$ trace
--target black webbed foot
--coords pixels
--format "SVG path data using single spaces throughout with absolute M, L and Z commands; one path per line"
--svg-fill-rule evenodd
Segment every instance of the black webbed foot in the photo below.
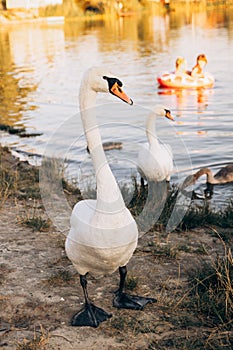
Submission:
M 122 308 L 126 309 L 141 310 L 149 303 L 157 302 L 156 301 L 156 299 L 152 298 L 140 297 L 140 296 L 125 294 L 127 293 L 119 293 L 119 291 L 118 290 L 115 294 L 115 296 L 113 302 L 113 306 L 119 309 Z
M 102 309 L 98 307 L 91 303 L 87 304 L 85 304 L 83 308 L 77 313 L 74 315 L 71 321 L 71 325 L 74 326 L 83 326 L 98 327 L 100 323 L 112 317 L 112 314 L 106 312 Z

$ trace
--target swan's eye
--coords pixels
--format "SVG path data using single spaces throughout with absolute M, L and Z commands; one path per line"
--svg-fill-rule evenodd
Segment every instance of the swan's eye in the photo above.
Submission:
M 171 114 L 170 110 L 166 109 L 164 109 L 165 113 L 165 117 L 173 121 L 174 121 L 174 118 Z
M 109 86 L 109 90 L 111 90 L 114 85 L 117 84 L 118 87 L 122 87 L 123 86 L 122 82 L 118 79 L 117 78 L 113 78 L 105 76 L 102 77 L 104 78 L 102 79 L 107 80 Z
M 118 79 L 116 79 L 118 86 L 121 87 L 123 86 L 123 83 Z

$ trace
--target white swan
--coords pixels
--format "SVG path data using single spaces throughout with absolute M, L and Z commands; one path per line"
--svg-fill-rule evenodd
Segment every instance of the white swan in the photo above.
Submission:
M 157 117 L 165 117 L 171 120 L 175 120 L 171 115 L 170 111 L 161 106 L 156 106 L 153 111 L 149 114 L 146 125 L 146 134 L 148 141 L 148 143 L 143 144 L 140 150 L 138 155 L 137 164 L 138 170 L 141 176 L 141 183 L 144 187 L 144 178 L 146 178 L 148 182 L 152 181 L 159 182 L 165 180 L 170 181 L 170 176 L 173 170 L 173 158 L 172 151 L 170 145 L 161 144 L 158 140 L 155 129 L 155 121 Z
M 94 67 L 87 71 L 83 78 L 80 89 L 80 94 L 79 98 L 82 121 L 96 176 L 97 188 L 97 200 L 84 200 L 77 203 L 73 209 L 71 217 L 71 228 L 66 240 L 65 248 L 68 256 L 80 275 L 80 282 L 83 289 L 85 301 L 85 305 L 72 319 L 71 324 L 74 326 L 89 326 L 96 327 L 112 315 L 99 308 L 89 301 L 87 290 L 87 273 L 98 275 L 103 275 L 109 273 L 113 273 L 118 267 L 120 274 L 120 282 L 119 287 L 114 297 L 113 306 L 120 308 L 142 309 L 147 303 L 156 301 L 155 299 L 132 296 L 123 293 L 124 285 L 127 271 L 126 266 L 132 255 L 137 245 L 138 235 L 137 225 L 129 211 L 125 206 L 121 193 L 114 177 L 111 171 L 104 152 L 95 114 L 95 107 L 97 92 L 110 92 L 129 104 L 133 103 L 131 99 L 121 90 L 122 84 L 120 80 L 116 78 L 111 74 L 100 68 Z

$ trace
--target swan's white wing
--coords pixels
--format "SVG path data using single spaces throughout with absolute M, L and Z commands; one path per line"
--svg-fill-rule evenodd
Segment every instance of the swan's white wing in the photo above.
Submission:
M 104 213 L 96 210 L 96 201 L 92 200 L 85 200 L 77 203 L 74 208 L 71 217 L 71 228 L 66 241 L 66 251 L 68 256 L 80 274 L 85 274 L 89 272 L 96 274 L 112 273 L 120 266 L 127 264 L 137 246 L 138 232 L 137 226 L 129 211 L 125 208 L 120 212 L 112 212 Z
M 141 148 L 138 157 L 137 165 L 138 165 L 139 172 L 147 178 L 147 180 L 156 181 L 161 181 L 165 179 L 169 179 L 171 174 L 173 170 L 173 159 L 172 150 L 169 145 L 162 145 L 160 144 L 150 148 L 148 144 L 144 144 Z

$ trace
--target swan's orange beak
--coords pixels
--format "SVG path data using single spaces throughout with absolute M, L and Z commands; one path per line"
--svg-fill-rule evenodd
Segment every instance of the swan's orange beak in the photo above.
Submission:
M 112 87 L 110 90 L 110 93 L 116 96 L 125 102 L 131 105 L 133 104 L 133 101 L 126 95 L 118 84 L 117 81 Z
M 165 117 L 173 121 L 174 121 L 174 118 L 171 114 L 170 110 L 165 109 Z

